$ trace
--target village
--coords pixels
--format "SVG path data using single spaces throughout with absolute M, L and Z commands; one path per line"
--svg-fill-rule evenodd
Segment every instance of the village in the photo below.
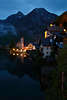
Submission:
M 58 55 L 59 51 L 58 50 L 59 48 L 63 48 L 65 43 L 67 43 L 67 30 L 63 28 L 63 27 L 60 23 L 60 26 L 56 26 L 55 24 L 50 24 L 48 28 L 47 26 L 47 30 L 46 28 L 45 32 L 41 33 L 43 34 L 43 37 L 39 40 L 38 41 L 38 42 L 33 41 L 35 42 L 31 42 L 26 45 L 25 45 L 23 36 L 18 43 L 17 41 L 16 48 L 11 48 L 10 50 L 10 54 L 14 56 L 23 56 L 24 58 L 31 55 L 28 54 L 28 51 L 31 51 L 29 52 L 39 50 L 42 55 L 42 58 L 45 59 L 50 57 L 51 60 L 52 55 L 54 57 Z
M 0 0 L 0 100 L 67 100 L 67 0 Z
M 63 64 L 63 61 L 62 60 L 64 59 L 64 56 L 63 53 L 61 52 L 64 49 L 66 51 L 66 49 L 64 49 L 66 44 L 67 44 L 67 30 L 65 28 L 63 28 L 63 26 L 60 24 L 60 26 L 56 26 L 55 24 L 51 24 L 47 28 L 43 33 L 41 33 L 42 34 L 42 38 L 41 38 L 36 42 L 35 40 L 34 42 L 29 42 L 29 43 L 27 43 L 27 45 L 24 43 L 24 37 L 21 38 L 20 41 L 18 41 L 15 48 L 14 47 L 13 48 L 10 48 L 10 55 L 12 55 L 13 57 L 17 57 L 22 59 L 22 63 L 24 63 L 24 59 L 26 59 L 26 58 L 31 58 L 33 60 L 33 65 L 31 64 L 31 66 L 34 66 L 35 69 L 36 70 L 36 68 L 39 70 L 40 67 L 40 84 L 41 84 L 41 89 L 43 89 L 44 90 L 47 89 L 47 86 L 49 90 L 51 89 L 52 92 L 53 92 L 53 90 L 52 89 L 56 88 L 57 85 L 57 81 L 59 81 L 59 83 L 58 86 L 61 87 L 59 89 L 60 92 L 59 92 L 60 94 L 59 94 L 61 99 L 61 94 L 65 96 L 66 99 L 66 92 L 65 91 L 66 91 L 66 85 L 64 85 L 66 83 L 66 81 L 64 81 L 64 78 L 66 80 L 66 72 L 65 72 L 66 70 L 64 65 L 61 65 L 61 63 L 60 63 L 62 61 L 62 64 Z M 51 83 L 52 80 L 54 80 L 56 84 L 56 86 L 54 87 L 54 85 L 52 86 L 52 83 Z M 51 80 L 51 78 L 48 77 L 53 77 L 54 76 L 54 78 Z M 50 91 L 48 96 L 52 93 Z M 54 95 L 55 95 L 56 91 L 54 91 Z M 59 80 L 58 79 L 56 79 L 58 76 Z M 62 71 L 59 71 L 59 70 L 62 70 Z M 51 89 L 51 86 L 52 86 L 52 89 Z M 64 61 L 66 63 L 65 61 Z M 62 66 L 64 66 L 62 67 Z M 53 72 L 55 72 L 53 73 Z M 52 73 L 50 74 L 50 73 Z M 48 82 L 48 81 L 50 81 Z M 59 71 L 59 72 L 58 71 Z M 54 82 L 53 82 L 54 83 Z M 49 88 L 50 88 L 50 89 Z M 61 91 L 60 90 L 61 90 Z M 53 96 L 52 97 L 53 97 Z

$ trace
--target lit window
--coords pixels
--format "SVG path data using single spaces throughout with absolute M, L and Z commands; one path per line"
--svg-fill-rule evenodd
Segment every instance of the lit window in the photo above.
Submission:
M 13 51 L 15 51 L 15 48 L 13 48 Z
M 12 54 L 15 55 L 15 53 Z
M 47 31 L 45 31 L 45 40 L 47 37 Z
M 64 29 L 64 32 L 66 32 L 66 29 Z
M 19 55 L 17 52 L 17 57 Z
M 54 24 L 50 24 L 50 27 L 54 26 L 52 25 Z
M 16 51 L 19 51 L 19 49 L 16 49 Z
M 22 49 L 19 51 L 22 52 Z

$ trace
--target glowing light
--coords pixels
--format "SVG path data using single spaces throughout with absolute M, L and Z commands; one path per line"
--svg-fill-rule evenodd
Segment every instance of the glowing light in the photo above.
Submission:
M 55 34 L 54 39 L 56 39 L 56 35 Z
M 26 52 L 26 49 L 24 49 L 24 52 Z
M 45 40 L 47 37 L 47 31 L 45 31 Z
M 35 47 L 35 46 L 33 46 L 33 50 L 37 49 Z
M 50 27 L 54 26 L 52 25 L 54 24 L 50 24 Z
M 15 48 L 13 48 L 13 51 L 15 51 Z
M 66 32 L 66 29 L 64 29 L 64 32 Z
M 28 49 L 28 47 L 25 48 Z
M 23 56 L 23 54 L 20 54 L 20 56 Z
M 15 55 L 15 53 L 12 54 Z
M 19 51 L 22 52 L 22 49 Z
M 19 51 L 19 49 L 16 49 L 16 51 Z
M 24 57 L 27 57 L 25 54 Z
M 18 56 L 20 54 L 17 53 L 16 55 Z

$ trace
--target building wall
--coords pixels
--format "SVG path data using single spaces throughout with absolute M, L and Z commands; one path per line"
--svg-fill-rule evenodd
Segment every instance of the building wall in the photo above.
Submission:
M 43 58 L 47 58 L 46 57 L 51 55 L 51 47 L 50 46 L 48 47 L 49 46 L 44 46 L 43 49 L 43 51 L 42 51 L 44 55 L 43 54 Z

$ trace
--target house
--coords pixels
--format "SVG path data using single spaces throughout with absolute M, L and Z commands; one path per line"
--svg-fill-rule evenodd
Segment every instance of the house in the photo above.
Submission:
M 52 49 L 51 48 L 50 42 L 50 38 L 45 38 L 47 39 L 43 39 L 40 46 L 40 50 L 43 55 L 43 58 L 45 58 L 49 56 L 51 56 Z
M 50 46 L 43 46 L 43 51 L 42 49 L 43 57 L 44 58 L 45 58 L 49 56 L 51 56 L 51 51 L 52 51 Z
M 48 26 L 47 29 L 45 32 L 44 36 L 41 41 L 40 50 L 43 55 L 43 59 L 44 58 L 52 56 L 52 52 L 55 56 L 55 54 L 58 54 L 58 48 L 63 48 L 63 42 L 65 42 L 66 44 L 67 40 L 65 35 L 65 39 L 64 36 L 64 34 L 62 34 L 66 32 L 66 28 L 65 30 L 62 26 L 62 28 L 54 25 L 50 24 L 49 28 Z M 64 40 L 63 41 L 63 39 L 64 39 Z

